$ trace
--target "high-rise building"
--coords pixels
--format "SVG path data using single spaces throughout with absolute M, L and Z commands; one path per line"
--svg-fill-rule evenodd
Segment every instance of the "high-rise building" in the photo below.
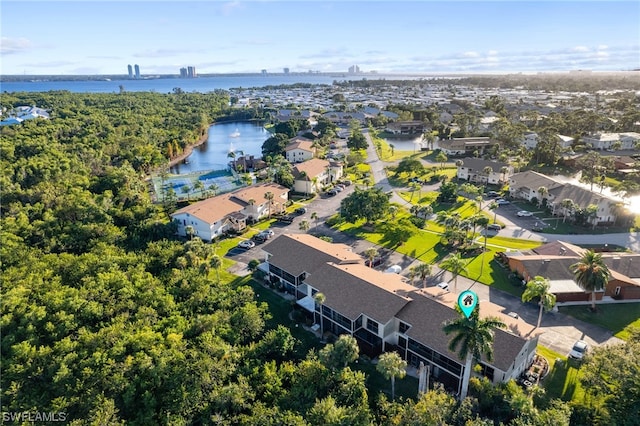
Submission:
M 267 74 L 267 70 L 266 69 L 262 69 L 261 72 L 262 75 L 266 75 Z
M 134 65 L 135 73 L 135 78 L 138 79 L 140 78 L 140 69 L 138 64 L 136 64 Z
M 187 76 L 190 78 L 195 78 L 196 76 L 196 68 L 193 66 L 189 66 L 187 69 Z
M 128 67 L 128 75 L 129 79 L 132 79 L 133 77 L 133 69 L 131 64 L 129 64 Z
M 284 75 L 285 74 L 289 74 L 290 70 L 288 67 L 287 67 L 283 68 Z
M 355 65 L 349 67 L 348 72 L 351 74 L 356 74 L 361 72 L 359 66 Z
M 181 68 L 180 69 L 180 77 L 183 78 L 187 78 L 187 68 L 183 67 Z

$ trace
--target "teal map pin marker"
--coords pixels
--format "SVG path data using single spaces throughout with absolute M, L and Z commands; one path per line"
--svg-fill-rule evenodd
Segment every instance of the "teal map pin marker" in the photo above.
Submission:
M 458 305 L 467 319 L 471 315 L 478 302 L 478 296 L 473 291 L 467 290 L 459 294 L 458 301 Z

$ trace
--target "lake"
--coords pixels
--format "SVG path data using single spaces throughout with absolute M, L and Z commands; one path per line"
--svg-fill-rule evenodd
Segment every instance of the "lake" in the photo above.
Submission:
M 233 122 L 231 123 L 216 123 L 209 128 L 207 141 L 194 149 L 191 155 L 183 162 L 171 168 L 170 172 L 176 174 L 186 174 L 200 171 L 225 170 L 230 159 L 227 155 L 231 151 L 237 152 L 241 151 L 246 155 L 253 155 L 261 158 L 262 143 L 272 135 L 260 124 L 252 122 Z

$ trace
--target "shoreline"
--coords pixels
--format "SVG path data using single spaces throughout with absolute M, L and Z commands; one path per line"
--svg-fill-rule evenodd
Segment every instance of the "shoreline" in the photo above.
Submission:
M 209 128 L 208 126 L 205 134 L 193 144 L 187 145 L 182 153 L 176 157 L 168 161 L 167 167 L 170 168 L 181 162 L 190 156 L 194 148 L 199 146 L 208 140 L 209 136 L 208 130 Z

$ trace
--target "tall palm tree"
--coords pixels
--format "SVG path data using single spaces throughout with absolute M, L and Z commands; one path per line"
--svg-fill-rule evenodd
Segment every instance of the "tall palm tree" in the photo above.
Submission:
M 315 303 L 319 306 L 320 316 L 320 322 L 319 320 L 321 331 L 321 341 L 322 341 L 324 337 L 323 328 L 323 316 L 322 309 L 324 304 L 326 300 L 326 296 L 322 293 L 318 292 L 314 295 L 314 299 Z
M 219 272 L 220 268 L 222 265 L 222 261 L 219 255 L 215 254 L 214 254 L 210 259 L 209 263 L 210 267 L 214 269 L 216 272 L 217 283 L 220 283 L 220 277 Z
M 370 247 L 365 250 L 364 254 L 367 258 L 369 261 L 369 266 L 372 267 L 373 267 L 373 262 L 374 258 L 378 255 L 378 250 L 374 247 Z
M 306 233 L 309 230 L 310 226 L 309 222 L 306 220 L 302 220 L 299 225 L 299 229 L 304 232 Z
M 539 207 L 542 207 L 545 197 L 547 196 L 549 192 L 547 188 L 544 186 L 540 186 L 537 191 L 539 196 L 539 202 L 538 200 Z
M 271 218 L 272 210 L 272 203 L 274 198 L 274 194 L 271 192 L 269 191 L 264 194 L 264 198 L 268 201 L 268 216 L 269 220 Z
M 522 302 L 527 302 L 537 298 L 539 298 L 538 305 L 539 303 L 539 313 L 536 328 L 540 327 L 543 311 L 549 311 L 555 306 L 556 300 L 556 296 L 552 293 L 549 292 L 550 286 L 549 279 L 540 276 L 536 276 L 526 284 L 526 288 L 521 297 Z
M 426 285 L 426 281 L 427 277 L 431 275 L 432 271 L 432 266 L 429 264 L 423 263 L 414 267 L 414 272 L 419 276 L 422 281 L 422 283 L 423 289 Z
M 500 172 L 502 176 L 502 177 L 501 181 L 504 183 L 506 179 L 506 175 L 509 170 L 510 169 L 506 166 L 504 166 L 500 168 Z
M 494 216 L 493 223 L 496 223 L 497 214 L 497 210 L 499 206 L 499 205 L 494 201 L 490 203 L 488 207 L 489 209 L 490 210 L 494 212 Z
M 493 357 L 493 328 L 504 328 L 505 324 L 497 318 L 491 317 L 480 319 L 479 314 L 479 303 L 468 318 L 462 315 L 458 318 L 454 320 L 446 322 L 443 327 L 443 331 L 448 335 L 452 333 L 455 334 L 449 343 L 448 348 L 452 351 L 458 351 L 459 358 L 465 361 L 465 367 L 461 386 L 460 395 L 461 400 L 467 396 L 468 388 L 472 365 L 474 359 L 479 360 L 484 355 L 488 361 L 492 361 Z
M 485 183 L 485 193 L 486 191 L 486 187 L 487 187 L 489 183 L 489 179 L 490 175 L 493 171 L 493 169 L 491 166 L 487 166 L 483 168 L 483 173 L 486 178 Z
M 457 276 L 464 272 L 467 272 L 465 260 L 461 257 L 460 253 L 454 253 L 440 263 L 440 267 L 444 269 L 449 270 L 452 274 L 454 278 L 454 290 L 457 294 Z
M 387 378 L 391 380 L 392 400 L 395 398 L 395 378 L 397 377 L 401 378 L 405 377 L 406 373 L 407 362 L 401 358 L 397 352 L 388 352 L 380 355 L 376 369 Z
M 311 219 L 314 220 L 315 223 L 314 228 L 314 232 L 318 233 L 317 232 L 317 228 L 319 219 L 318 213 L 316 212 L 312 212 L 310 216 Z
M 563 209 L 563 223 L 565 223 L 566 219 L 570 212 L 574 207 L 575 204 L 574 204 L 573 200 L 569 199 L 565 199 L 561 201 L 561 206 Z
M 611 274 L 607 266 L 604 262 L 601 254 L 596 253 L 592 250 L 588 250 L 583 255 L 579 261 L 570 266 L 570 270 L 574 275 L 576 283 L 584 290 L 591 292 L 591 307 L 592 311 L 596 310 L 595 300 L 596 301 L 595 292 L 603 289 L 608 282 Z
M 209 185 L 208 189 L 213 192 L 213 196 L 216 196 L 217 192 L 219 188 L 219 187 L 216 183 Z

